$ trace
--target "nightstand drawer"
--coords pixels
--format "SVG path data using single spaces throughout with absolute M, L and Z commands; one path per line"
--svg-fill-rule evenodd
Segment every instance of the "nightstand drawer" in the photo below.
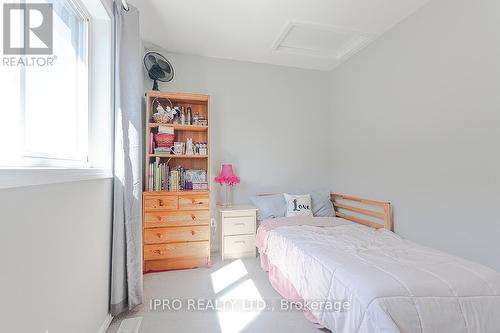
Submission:
M 145 244 L 153 244 L 174 242 L 193 241 L 200 241 L 209 239 L 209 226 L 188 226 L 186 227 L 176 227 L 164 228 L 144 229 L 144 240 Z
M 210 219 L 210 212 L 207 210 L 202 210 L 198 211 L 182 211 L 162 212 L 144 213 L 144 227 L 147 228 L 157 227 L 174 226 L 205 225 L 209 225 Z
M 227 217 L 223 219 L 224 227 L 224 235 L 233 235 L 250 234 L 254 234 L 256 230 L 255 221 L 255 216 L 241 216 L 239 217 Z
M 196 195 L 192 195 L 194 196 L 179 196 L 179 209 L 188 210 L 199 210 L 208 209 L 209 207 L 209 200 L 208 196 Z
M 255 252 L 255 234 L 250 234 L 252 235 L 248 235 L 226 236 L 224 238 L 224 254 L 228 256 L 248 253 Z
M 152 195 L 144 196 L 144 208 L 145 212 L 150 211 L 173 210 L 177 209 L 178 205 L 178 197 L 169 195 L 169 196 Z

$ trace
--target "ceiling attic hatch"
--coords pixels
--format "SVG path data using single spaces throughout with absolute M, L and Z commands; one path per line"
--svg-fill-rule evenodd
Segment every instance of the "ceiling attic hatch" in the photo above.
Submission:
M 292 21 L 287 23 L 271 48 L 277 52 L 281 52 L 298 55 L 320 58 L 324 58 L 331 59 L 333 67 L 344 61 L 367 45 L 377 37 L 377 35 L 345 30 L 329 25 Z

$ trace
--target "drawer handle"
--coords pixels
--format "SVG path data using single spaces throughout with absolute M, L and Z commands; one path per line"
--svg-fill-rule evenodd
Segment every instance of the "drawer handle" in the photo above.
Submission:
M 236 244 L 244 244 L 247 242 L 243 241 L 239 240 L 241 241 L 235 241 Z
M 245 224 L 246 223 L 238 222 L 240 223 L 236 223 L 233 225 L 238 226 L 244 226 Z
M 196 232 L 193 230 L 192 229 L 191 234 L 194 236 Z
M 163 200 L 161 199 L 159 199 L 158 202 L 159 202 L 159 206 L 164 206 Z
M 155 250 L 152 252 L 160 255 L 163 253 L 162 251 L 158 249 L 159 250 Z
M 191 216 L 192 220 L 195 220 L 196 218 L 196 217 L 193 213 Z
M 157 233 L 157 237 L 160 238 L 162 237 L 162 234 L 161 233 Z

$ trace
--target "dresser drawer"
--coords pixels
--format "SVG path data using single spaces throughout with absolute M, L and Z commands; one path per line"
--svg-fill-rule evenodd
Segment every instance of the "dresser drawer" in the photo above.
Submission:
M 145 244 L 169 243 L 173 242 L 196 241 L 209 240 L 209 226 L 187 226 L 185 227 L 176 227 L 164 228 L 144 229 L 144 240 Z
M 241 216 L 239 217 L 225 217 L 223 220 L 224 226 L 224 235 L 231 235 L 250 234 L 254 234 L 256 230 L 255 223 L 255 216 Z
M 226 236 L 224 238 L 224 256 L 237 256 L 241 254 L 251 253 L 255 253 L 255 236 L 253 233 L 252 235 L 248 235 Z
M 169 196 L 152 195 L 148 195 L 144 197 L 144 209 L 146 212 L 151 211 L 172 210 L 176 210 L 178 207 L 178 197 L 174 195 L 175 196 L 167 195 Z
M 188 196 L 179 196 L 179 200 L 178 205 L 179 205 L 179 209 L 188 210 L 201 210 L 208 209 L 209 207 L 209 197 L 205 195 L 192 195 Z
M 145 260 L 143 268 L 144 268 L 144 272 L 156 272 L 169 270 L 186 269 L 210 266 L 210 258 L 208 255 L 203 257 L 174 258 L 167 259 Z
M 198 242 L 175 243 L 167 244 L 144 245 L 144 260 L 168 259 L 175 258 L 201 257 L 205 257 L 209 255 L 209 241 L 200 241 Z
M 146 228 L 157 227 L 174 226 L 205 225 L 209 225 L 210 217 L 210 212 L 207 210 L 201 210 L 197 211 L 182 211 L 160 212 L 152 212 L 144 214 L 144 227 Z

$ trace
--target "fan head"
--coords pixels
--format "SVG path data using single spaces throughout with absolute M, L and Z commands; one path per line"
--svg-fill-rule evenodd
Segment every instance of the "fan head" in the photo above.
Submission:
M 153 90 L 159 90 L 158 87 L 157 81 L 168 82 L 172 80 L 174 76 L 174 70 L 172 66 L 166 58 L 162 55 L 156 52 L 148 52 L 144 57 L 144 65 L 147 71 L 149 76 L 153 81 Z

